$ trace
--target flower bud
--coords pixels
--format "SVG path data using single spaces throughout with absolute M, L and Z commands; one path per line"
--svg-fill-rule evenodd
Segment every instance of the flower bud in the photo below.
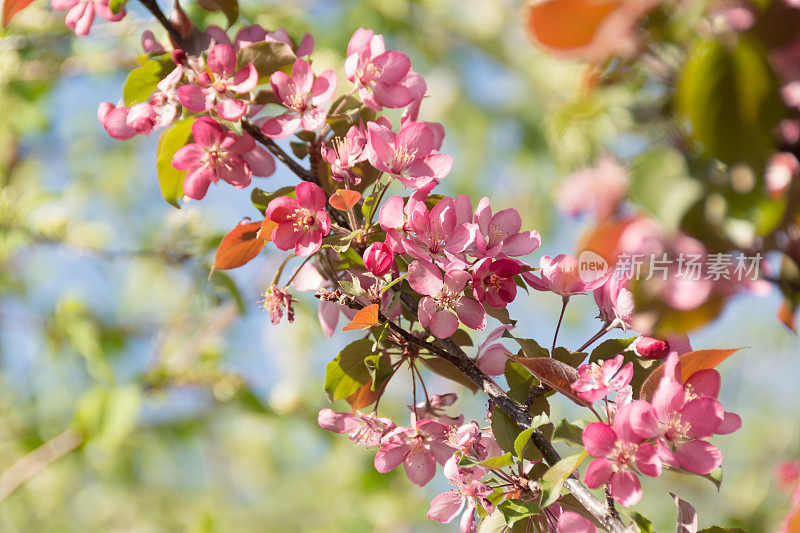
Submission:
M 376 277 L 382 276 L 389 271 L 394 261 L 394 253 L 385 242 L 377 242 L 370 245 L 365 251 L 363 255 L 364 266 Z
M 181 49 L 174 49 L 171 53 L 171 58 L 176 65 L 180 65 L 184 64 L 187 60 L 187 55 L 185 51 Z
M 670 353 L 670 347 L 668 341 L 644 336 L 638 338 L 633 345 L 634 352 L 640 357 L 648 359 L 663 359 Z

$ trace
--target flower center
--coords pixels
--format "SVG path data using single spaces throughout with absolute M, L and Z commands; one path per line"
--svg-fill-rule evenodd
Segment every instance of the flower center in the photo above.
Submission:
M 461 295 L 452 291 L 445 286 L 441 289 L 439 293 L 433 297 L 434 300 L 439 308 L 452 309 L 455 305 L 460 299 Z
M 485 284 L 490 287 L 496 290 L 500 290 L 504 282 L 505 278 L 504 278 L 496 273 L 491 273 L 485 280 Z
M 307 231 L 316 225 L 316 218 L 311 212 L 306 209 L 302 208 L 297 208 L 294 212 L 294 225 L 297 230 Z
M 664 427 L 664 434 L 667 439 L 673 441 L 684 439 L 691 427 L 690 423 L 682 421 L 681 416 L 679 412 L 673 412 L 668 416 L 667 420 L 663 423 Z
M 609 458 L 614 464 L 614 470 L 617 471 L 631 463 L 634 459 L 637 448 L 638 450 L 638 445 L 630 442 L 620 441 L 616 441 L 614 449 L 609 457 Z
M 413 162 L 416 159 L 417 149 L 409 152 L 408 147 L 403 146 L 396 149 L 394 157 L 395 169 L 403 169 Z
M 213 82 L 212 86 L 217 93 L 222 94 L 226 93 L 228 89 L 227 81 L 222 79 L 217 79 Z
M 307 99 L 306 95 L 302 95 L 297 93 L 287 96 L 288 103 L 290 108 L 296 111 L 301 112 L 307 109 Z

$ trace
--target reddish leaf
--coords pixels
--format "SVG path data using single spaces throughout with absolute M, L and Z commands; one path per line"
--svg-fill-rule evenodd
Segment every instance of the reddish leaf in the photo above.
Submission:
M 796 323 L 796 317 L 795 315 L 796 307 L 790 304 L 788 300 L 784 300 L 781 305 L 777 313 L 777 318 L 793 332 L 797 334 Z
M 709 349 L 693 351 L 680 356 L 682 379 L 684 382 L 694 373 L 701 370 L 714 368 L 730 356 L 743 348 L 735 348 L 733 349 Z M 642 384 L 640 391 L 639 397 L 650 402 L 664 372 L 664 365 L 662 364 L 649 375 Z
M 589 403 L 579 398 L 570 386 L 574 382 L 579 378 L 578 374 L 576 369 L 558 360 L 547 357 L 524 358 L 514 357 L 508 357 L 527 368 L 531 373 L 541 381 L 567 397 L 577 404 L 583 406 L 589 405 Z
M 223 270 L 236 268 L 245 264 L 257 256 L 265 244 L 265 240 L 258 236 L 263 221 L 249 222 L 243 221 L 225 235 L 217 249 L 213 268 Z
M 358 311 L 351 322 L 344 327 L 342 331 L 346 331 L 364 329 L 377 325 L 379 323 L 378 316 L 378 304 L 372 304 Z
M 2 26 L 5 27 L 15 15 L 30 5 L 34 0 L 3 0 L 2 13 Z
M 346 398 L 347 403 L 355 410 L 361 410 L 376 402 L 382 393 L 385 386 L 385 384 L 376 391 L 371 390 L 372 384 L 372 378 L 367 383 L 360 387 L 358 391 Z
M 677 526 L 676 533 L 697 533 L 698 529 L 698 517 L 696 512 L 692 505 L 670 492 L 671 495 L 678 509 Z
M 279 224 L 269 219 L 264 219 L 261 224 L 260 230 L 257 236 L 261 239 L 266 243 L 272 241 L 272 234 L 274 230 Z
M 338 210 L 347 211 L 352 209 L 361 198 L 361 194 L 357 191 L 344 189 L 339 189 L 330 197 L 329 202 L 331 206 Z
M 587 46 L 591 43 L 600 25 L 609 14 L 620 5 L 621 0 L 549 0 L 539 3 L 532 3 L 528 9 L 527 18 L 527 30 L 543 45 L 561 51 L 567 51 Z
M 580 239 L 576 257 L 583 251 L 590 251 L 598 254 L 606 260 L 612 269 L 617 263 L 618 247 L 618 242 L 620 237 L 624 231 L 630 224 L 638 220 L 638 217 L 630 217 L 622 219 L 611 218 L 599 223 L 595 226 L 588 229 Z

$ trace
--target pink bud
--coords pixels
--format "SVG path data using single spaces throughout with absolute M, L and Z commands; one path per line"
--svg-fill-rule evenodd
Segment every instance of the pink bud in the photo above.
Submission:
M 644 336 L 637 339 L 633 344 L 634 352 L 640 357 L 648 359 L 663 359 L 670 353 L 670 347 L 668 342 L 664 340 Z
M 184 64 L 187 60 L 187 55 L 185 51 L 181 49 L 174 49 L 171 53 L 171 57 L 173 61 L 176 65 L 180 65 Z
M 111 110 L 115 109 L 115 105 L 110 102 L 103 102 L 98 106 L 97 115 L 98 121 L 102 124 L 104 124 L 107 116 Z
M 394 253 L 385 242 L 375 242 L 366 249 L 363 255 L 364 266 L 374 275 L 378 277 L 382 276 L 388 272 L 394 261 Z

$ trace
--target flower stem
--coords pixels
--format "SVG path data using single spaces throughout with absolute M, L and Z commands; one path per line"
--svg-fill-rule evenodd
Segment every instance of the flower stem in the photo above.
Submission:
M 562 306 L 556 329 L 555 331 L 550 354 L 551 358 L 555 349 L 558 336 L 559 332 L 563 319 L 566 307 L 570 298 L 567 294 L 562 297 Z
M 599 331 L 587 341 L 579 348 L 575 352 L 581 352 L 611 330 L 612 329 L 610 321 L 606 321 L 601 327 Z

